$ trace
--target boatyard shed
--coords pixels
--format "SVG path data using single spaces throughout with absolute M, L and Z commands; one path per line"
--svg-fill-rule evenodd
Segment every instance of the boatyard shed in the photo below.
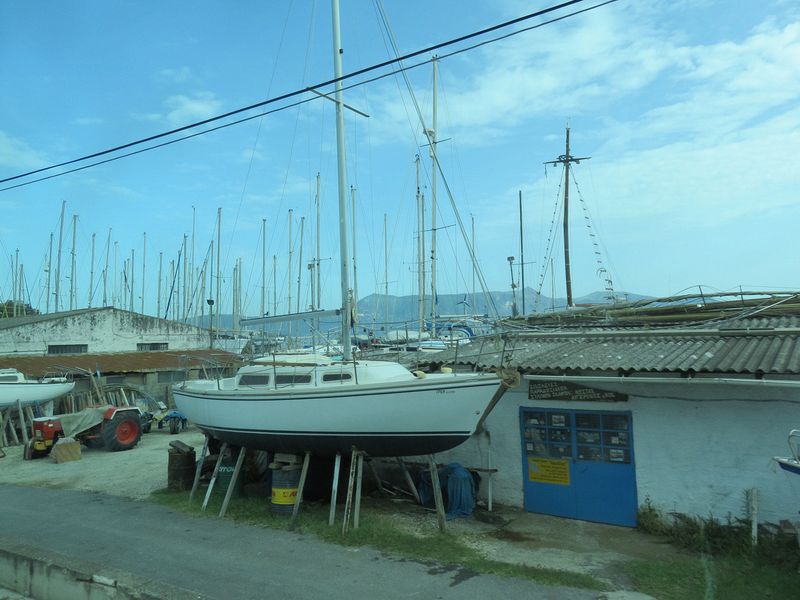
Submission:
M 187 324 L 153 317 L 111 307 L 104 307 L 0 319 L 0 355 L 42 355 L 189 350 L 208 348 L 210 343 L 209 331 Z
M 754 518 L 760 522 L 797 521 L 800 481 L 791 482 L 792 475 L 778 469 L 771 457 L 788 455 L 787 434 L 800 426 L 800 312 L 795 296 L 784 299 L 767 298 L 704 304 L 669 312 L 652 305 L 632 318 L 615 318 L 613 311 L 578 311 L 508 324 L 519 330 L 436 355 L 436 362 L 489 369 L 511 367 L 521 372 L 521 385 L 507 392 L 487 419 L 485 431 L 438 459 L 498 469 L 493 481 L 494 500 L 534 512 L 628 526 L 636 526 L 638 509 L 646 504 L 667 513 L 679 513 L 706 518 Z

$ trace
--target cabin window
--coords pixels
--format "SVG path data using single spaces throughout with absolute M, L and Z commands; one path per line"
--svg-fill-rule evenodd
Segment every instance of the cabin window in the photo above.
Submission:
M 15 375 L 0 375 L 0 382 L 17 382 L 19 378 Z
M 59 344 L 57 345 L 48 345 L 47 350 L 49 354 L 73 354 L 88 353 L 88 344 Z
M 324 374 L 322 379 L 324 383 L 331 382 L 337 382 L 348 381 L 352 379 L 352 375 L 349 373 L 331 373 L 327 374 Z
M 142 352 L 160 351 L 164 351 L 168 350 L 168 343 L 158 342 L 154 342 L 152 343 L 137 343 L 137 351 Z
M 276 385 L 310 384 L 311 382 L 311 374 L 301 375 L 284 375 L 280 374 L 276 376 Z
M 270 378 L 269 375 L 264 375 L 244 374 L 240 376 L 239 383 L 240 385 L 249 386 L 265 386 L 269 385 Z

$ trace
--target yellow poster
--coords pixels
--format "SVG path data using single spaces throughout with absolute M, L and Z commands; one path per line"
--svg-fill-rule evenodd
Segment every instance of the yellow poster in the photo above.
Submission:
M 570 478 L 569 461 L 565 459 L 549 459 L 530 457 L 528 459 L 528 466 L 529 480 L 535 482 L 556 484 L 570 486 Z

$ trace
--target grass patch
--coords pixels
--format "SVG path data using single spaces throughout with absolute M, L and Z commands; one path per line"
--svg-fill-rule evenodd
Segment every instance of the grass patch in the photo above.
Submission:
M 708 598 L 731 600 L 748 600 L 768 598 L 781 599 L 797 597 L 796 590 L 800 589 L 800 576 L 796 573 L 772 566 L 767 566 L 739 557 L 707 558 L 705 567 L 702 558 L 687 557 L 683 559 L 666 562 L 652 562 L 638 561 L 627 564 L 625 568 L 636 590 L 662 600 L 704 600 Z
M 591 576 L 552 569 L 539 568 L 487 559 L 450 533 L 440 534 L 434 525 L 422 536 L 403 531 L 392 519 L 392 512 L 389 507 L 373 506 L 362 502 L 360 525 L 356 530 L 351 529 L 343 536 L 341 530 L 341 508 L 337 516 L 338 524 L 332 528 L 328 526 L 328 506 L 314 503 L 304 503 L 294 531 L 313 535 L 325 542 L 351 547 L 366 547 L 416 561 L 447 566 L 458 565 L 467 577 L 472 572 L 527 579 L 546 585 L 554 585 L 602 591 L 611 590 L 607 584 Z M 289 531 L 289 517 L 273 514 L 269 511 L 269 503 L 263 498 L 242 497 L 232 499 L 225 517 L 238 522 Z M 164 489 L 152 493 L 152 498 L 160 504 L 191 515 L 212 518 L 217 517 L 222 501 L 220 497 L 213 496 L 206 511 L 201 511 L 202 497 L 198 497 L 190 505 L 187 492 L 175 493 Z
M 722 522 L 712 518 L 698 518 L 680 514 L 670 514 L 667 518 L 647 501 L 639 511 L 638 528 L 666 539 L 674 545 L 691 551 L 692 555 L 680 560 L 650 563 L 642 562 L 629 563 L 625 568 L 637 590 L 663 600 L 722 598 L 726 600 L 749 600 L 753 598 L 779 598 L 800 597 L 796 590 L 800 589 L 800 575 L 798 569 L 800 554 L 796 538 L 768 524 L 759 524 L 759 544 L 753 548 L 750 541 L 751 530 L 750 521 L 729 518 Z

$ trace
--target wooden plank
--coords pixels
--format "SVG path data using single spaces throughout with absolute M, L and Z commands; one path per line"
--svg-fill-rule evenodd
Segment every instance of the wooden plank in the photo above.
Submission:
M 304 457 L 302 469 L 296 497 L 292 512 L 292 515 L 290 523 L 290 530 L 294 527 L 303 497 L 303 492 L 307 476 L 310 460 L 311 452 L 307 450 Z
M 438 470 L 433 455 L 429 455 L 429 464 L 431 479 L 437 514 L 439 528 L 441 532 L 446 532 L 446 519 L 438 474 Z
M 337 452 L 335 459 L 334 470 L 332 481 L 331 503 L 329 517 L 329 526 L 333 526 L 335 519 L 336 506 L 338 487 L 339 474 L 341 463 L 341 454 Z
M 356 529 L 359 527 L 360 514 L 361 498 L 362 489 L 363 469 L 364 453 L 359 451 L 358 457 L 357 476 L 356 483 L 357 487 L 356 491 L 355 504 L 353 519 L 353 528 Z
M 12 410 L 13 409 L 9 408 L 7 414 L 6 423 L 8 427 L 7 427 L 10 433 L 13 440 L 13 445 L 19 445 L 19 439 L 14 425 L 13 418 Z
M 396 457 L 396 460 L 401 469 L 401 470 L 413 496 L 418 504 L 420 504 L 420 499 L 418 491 L 404 461 L 402 457 Z
M 246 447 L 240 447 L 240 449 L 236 464 L 230 481 L 226 493 L 219 515 L 220 518 L 224 517 L 228 507 L 228 505 L 234 491 L 236 482 L 240 473 L 246 452 Z
M 390 495 L 384 487 L 378 473 L 372 460 L 367 460 L 367 464 L 376 482 L 378 489 L 379 493 L 384 497 L 389 497 Z
M 347 492 L 343 518 L 342 535 L 346 534 L 349 525 L 353 503 L 354 483 L 358 451 L 354 446 L 352 449 L 348 479 Z
M 189 502 L 191 502 L 196 492 L 199 487 L 199 482 L 201 477 L 201 473 L 203 465 L 207 452 L 210 438 L 206 434 L 204 443 L 199 460 L 197 463 L 196 468 L 193 484 L 189 497 Z
M 24 411 L 21 404 L 21 402 L 18 398 L 17 403 L 17 408 L 20 428 L 23 439 L 24 446 L 28 446 L 29 439 L 25 417 Z
M 227 442 L 223 442 L 210 482 L 202 505 L 203 512 L 207 506 L 213 490 L 218 474 L 219 469 L 224 456 L 227 449 Z
M 0 409 L 0 447 L 6 447 L 8 444 L 5 429 L 7 409 Z

